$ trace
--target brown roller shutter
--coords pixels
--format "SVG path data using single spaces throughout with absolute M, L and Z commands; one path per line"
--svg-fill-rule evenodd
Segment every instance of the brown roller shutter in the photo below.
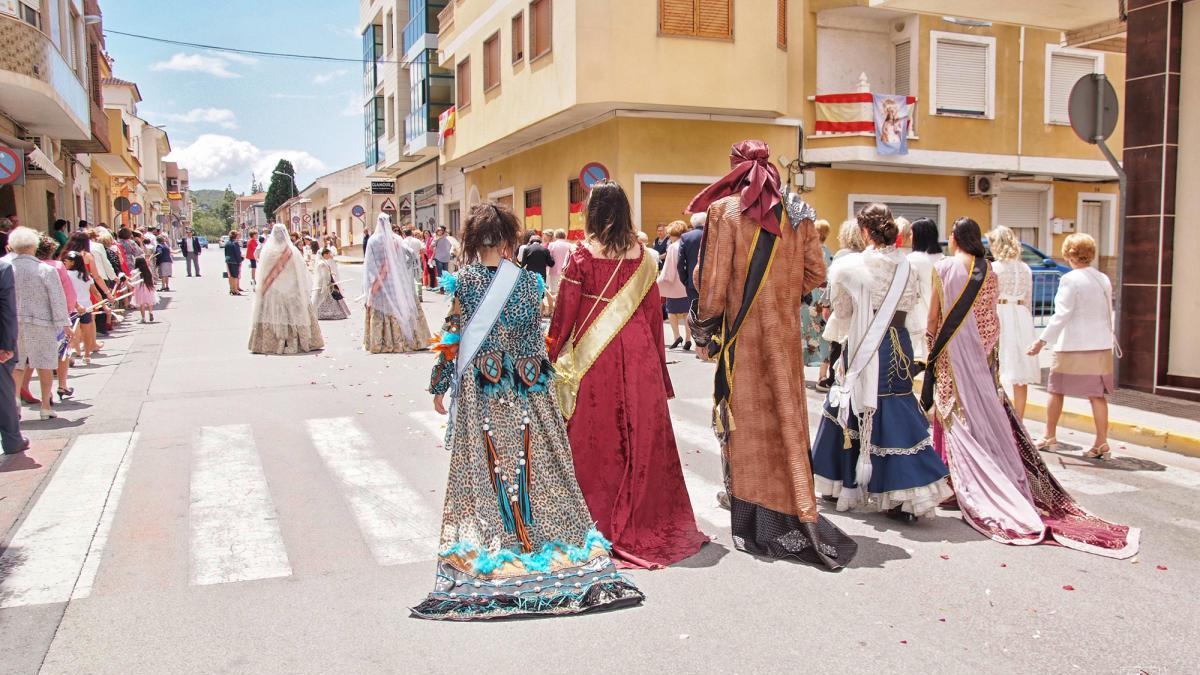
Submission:
M 732 37 L 732 0 L 698 0 L 696 5 L 697 9 L 697 35 L 701 37 L 728 39 Z

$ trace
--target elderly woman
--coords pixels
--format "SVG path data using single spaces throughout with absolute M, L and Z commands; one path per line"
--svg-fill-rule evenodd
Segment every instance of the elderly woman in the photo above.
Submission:
M 1062 256 L 1073 269 L 1061 277 L 1055 300 L 1055 313 L 1039 338 L 1027 352 L 1034 357 L 1049 343 L 1054 343 L 1054 351 L 1047 388 L 1050 398 L 1048 406 L 1045 437 L 1036 444 L 1039 450 L 1057 445 L 1056 434 L 1065 396 L 1087 397 L 1091 405 L 1096 432 L 1095 443 L 1083 456 L 1095 459 L 1109 458 L 1107 395 L 1113 391 L 1113 349 L 1120 357 L 1120 347 L 1115 344 L 1112 311 L 1112 287 L 1108 277 L 1091 266 L 1096 254 L 1096 242 L 1089 234 L 1078 233 L 1067 236 L 1062 246 Z
M 40 242 L 40 235 L 31 229 L 19 226 L 11 232 L 8 239 L 8 247 L 13 254 L 12 263 L 17 300 L 18 338 L 17 360 L 13 377 L 15 382 L 22 382 L 25 369 L 37 370 L 41 393 L 40 420 L 58 417 L 51 408 L 52 403 L 53 371 L 59 363 L 58 334 L 60 330 L 69 337 L 71 333 L 70 321 L 63 288 L 56 270 L 38 260 L 35 255 Z
M 665 302 L 665 309 L 673 336 L 673 341 L 668 348 L 676 349 L 686 342 L 689 350 L 692 342 L 691 328 L 687 320 L 690 304 L 685 286 L 678 272 L 678 261 L 680 250 L 680 240 L 683 234 L 691 228 L 688 224 L 680 219 L 670 223 L 665 229 L 668 241 L 657 281 L 658 289 Z M 685 334 L 681 336 L 681 326 Z

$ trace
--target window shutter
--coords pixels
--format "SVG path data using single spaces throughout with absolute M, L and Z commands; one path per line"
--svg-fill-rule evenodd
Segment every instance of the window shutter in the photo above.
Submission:
M 940 40 L 937 47 L 936 81 L 937 91 L 937 111 L 944 112 L 985 115 L 987 111 L 988 75 L 987 69 L 988 45 Z
M 457 106 L 460 110 L 470 105 L 471 82 L 470 81 L 470 56 L 457 64 L 456 69 L 456 80 Z
M 500 84 L 500 39 L 498 31 L 484 42 L 484 90 L 487 91 Z
M 701 37 L 719 38 L 727 39 L 732 37 L 732 0 L 697 0 L 697 29 L 696 34 Z
M 1036 244 L 1038 240 L 1038 235 L 1042 228 L 1042 211 L 1041 206 L 1043 193 L 1036 191 L 1011 191 L 999 193 L 997 197 L 997 224 L 1008 227 L 1016 233 L 1022 241 Z
M 1049 123 L 1069 123 L 1068 103 L 1071 90 L 1079 79 L 1094 72 L 1096 68 L 1096 61 L 1093 57 L 1072 55 L 1052 52 L 1050 56 L 1049 117 Z
M 696 31 L 696 0 L 659 0 L 659 33 L 669 35 L 694 35 Z
M 787 50 L 787 0 L 777 0 L 777 46 L 782 49 Z
M 535 59 L 551 51 L 552 43 L 551 0 L 534 0 L 529 4 L 530 23 L 529 28 L 530 34 L 529 39 L 530 59 Z
M 907 40 L 894 44 L 894 85 L 892 93 L 906 96 L 911 94 L 910 78 L 911 72 L 911 42 Z
M 904 217 L 911 222 L 921 218 L 928 218 L 942 226 L 938 221 L 939 215 L 939 206 L 935 203 L 902 203 L 884 202 L 892 212 L 893 218 Z M 871 202 L 854 202 L 853 208 L 855 215 Z

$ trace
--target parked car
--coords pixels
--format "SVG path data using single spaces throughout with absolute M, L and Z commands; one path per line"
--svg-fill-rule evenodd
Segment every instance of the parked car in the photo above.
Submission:
M 1033 316 L 1048 316 L 1054 313 L 1054 302 L 1061 277 L 1072 269 L 1067 266 L 1059 263 L 1039 249 L 1023 241 L 1020 259 L 1031 268 L 1033 280 L 1033 305 L 1031 309 Z M 948 254 L 947 242 L 943 241 L 940 246 Z M 994 260 L 989 248 L 988 259 Z M 988 246 L 986 238 L 983 245 Z
M 210 244 L 206 236 L 197 236 L 200 246 L 204 248 L 208 248 Z
M 219 245 L 222 249 L 228 243 L 229 239 L 228 235 L 224 235 L 222 236 L 221 236 L 219 241 Z

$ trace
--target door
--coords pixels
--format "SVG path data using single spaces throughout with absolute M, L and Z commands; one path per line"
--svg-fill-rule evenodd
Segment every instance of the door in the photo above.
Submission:
M 499 204 L 506 206 L 511 212 L 514 206 L 514 198 L 513 194 L 508 194 L 501 196 L 497 197 L 495 201 Z
M 1092 236 L 1097 246 L 1097 253 L 1091 266 L 1099 268 L 1101 257 L 1109 252 L 1107 227 L 1105 227 L 1105 212 L 1106 203 L 1098 201 L 1083 201 L 1077 231 Z

